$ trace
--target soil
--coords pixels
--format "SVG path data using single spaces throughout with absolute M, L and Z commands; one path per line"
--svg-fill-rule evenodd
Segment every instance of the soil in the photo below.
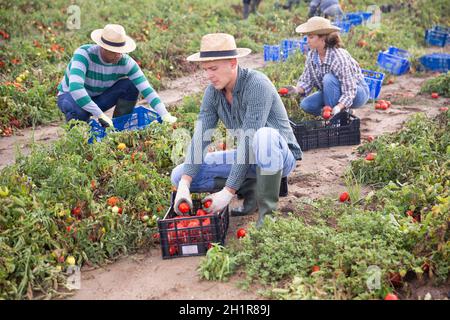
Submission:
M 81 279 L 81 288 L 69 299 L 212 299 L 235 300 L 246 299 L 250 300 L 263 299 L 258 293 L 259 287 L 251 286 L 249 290 L 240 289 L 239 285 L 245 278 L 243 274 L 237 273 L 227 282 L 213 282 L 200 280 L 196 270 L 202 257 L 189 257 L 163 260 L 159 248 L 153 248 L 142 254 L 135 254 L 121 259 L 112 264 L 92 270 L 82 268 Z M 279 210 L 284 213 L 295 211 L 298 200 L 302 198 L 316 199 L 325 196 L 337 197 L 346 189 L 342 176 L 352 160 L 358 157 L 356 150 L 357 146 L 342 146 L 330 148 L 306 151 L 302 160 L 297 162 L 297 167 L 289 177 L 289 195 L 279 200 Z M 435 75 L 429 74 L 420 78 L 408 74 L 397 78 L 394 84 L 382 86 L 380 98 L 388 99 L 393 102 L 392 107 L 385 111 L 375 109 L 371 103 L 356 111 L 356 116 L 361 119 L 361 135 L 362 143 L 370 135 L 375 137 L 385 133 L 398 131 L 413 113 L 423 112 L 432 117 L 439 113 L 439 107 L 449 104 L 449 98 L 432 99 L 428 96 L 417 95 L 422 83 Z M 190 76 L 175 80 L 166 87 L 170 89 L 158 93 L 167 104 L 177 104 L 185 95 L 200 92 L 206 87 L 207 82 L 200 71 Z M 24 153 L 29 152 L 29 142 L 34 130 L 26 129 L 19 135 L 0 139 L 0 167 L 13 163 L 14 159 L 13 147 L 17 144 Z M 432 287 L 426 282 L 415 282 L 411 285 L 411 292 L 404 298 L 409 299 L 423 298 L 426 293 L 430 292 L 433 298 L 445 298 L 450 288 L 449 284 L 439 287 Z M 34 131 L 35 141 L 47 143 L 58 138 L 60 122 L 49 126 L 39 127 Z M 235 238 L 236 230 L 256 220 L 257 213 L 250 216 L 231 218 L 227 239 Z M 251 55 L 240 61 L 241 65 L 253 68 L 260 68 L 264 66 L 262 55 Z M 237 205 L 234 199 L 232 205 Z

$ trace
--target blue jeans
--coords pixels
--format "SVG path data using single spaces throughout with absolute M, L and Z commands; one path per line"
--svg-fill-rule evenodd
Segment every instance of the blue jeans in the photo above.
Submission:
M 341 84 L 339 80 L 333 74 L 329 73 L 324 76 L 323 81 L 323 91 L 319 91 L 305 98 L 301 101 L 300 106 L 305 112 L 318 116 L 321 114 L 322 108 L 326 105 L 333 107 L 337 105 L 341 96 Z M 367 84 L 364 80 L 363 82 L 358 84 L 357 87 L 356 95 L 353 101 L 351 108 L 357 108 L 361 107 L 366 104 L 369 98 L 369 89 Z
M 275 172 L 283 169 L 282 176 L 285 177 L 296 167 L 296 161 L 285 140 L 276 129 L 265 127 L 257 130 L 253 138 L 253 143 L 252 147 L 255 158 L 255 163 L 251 164 L 249 170 L 247 171 L 246 178 L 256 178 L 256 167 L 259 166 L 263 171 Z M 232 164 L 236 163 L 237 155 L 237 150 L 222 151 L 207 153 L 201 166 L 199 173 L 193 178 L 190 188 L 190 192 L 214 192 L 214 178 L 227 178 L 231 170 Z M 181 164 L 172 170 L 171 179 L 173 185 L 177 186 L 184 172 L 184 164 Z
M 115 106 L 119 98 L 120 99 L 131 101 L 136 101 L 139 95 L 139 91 L 130 79 L 126 78 L 118 81 L 111 87 L 101 94 L 92 98 L 93 102 L 104 112 Z M 57 101 L 58 107 L 65 115 L 67 122 L 73 119 L 76 120 L 88 121 L 92 114 L 88 112 L 80 107 L 73 98 L 70 93 L 67 92 L 59 95 Z

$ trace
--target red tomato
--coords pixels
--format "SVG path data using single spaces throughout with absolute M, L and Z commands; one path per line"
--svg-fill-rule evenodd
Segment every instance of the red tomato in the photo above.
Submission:
M 328 106 L 324 106 L 323 111 L 327 111 L 331 112 L 332 110 L 332 108 L 331 107 L 327 105 Z
M 209 208 L 211 206 L 212 202 L 212 200 L 207 200 L 207 201 L 203 203 L 204 208 Z
M 243 228 L 241 228 L 237 230 L 237 238 L 242 238 L 246 236 L 246 230 Z
M 196 215 L 199 216 L 204 216 L 208 214 L 202 209 L 198 209 Z
M 375 138 L 371 135 L 370 134 L 367 138 L 368 142 L 371 142 L 375 140 Z
M 372 161 L 375 159 L 376 155 L 377 154 L 371 153 L 369 153 L 365 158 L 365 160 Z
M 190 207 L 188 203 L 184 202 L 182 203 L 180 203 L 178 207 L 179 211 L 184 214 L 189 212 L 190 211 Z
M 432 93 L 431 94 L 431 98 L 435 99 L 439 98 L 439 94 L 435 92 L 434 92 Z
M 438 109 L 442 112 L 445 112 L 449 110 L 449 108 L 447 107 L 440 107 L 440 109 Z
M 385 296 L 384 300 L 399 300 L 399 299 L 395 294 L 389 293 Z
M 343 192 L 340 196 L 339 200 L 341 201 L 339 202 L 344 202 L 350 200 L 350 197 L 348 192 Z
M 80 216 L 81 214 L 81 209 L 80 207 L 77 207 L 73 208 L 71 212 L 72 212 L 72 215 L 76 216 Z
M 320 271 L 320 267 L 316 265 L 312 267 L 312 271 L 313 273 L 316 272 Z
M 169 247 L 169 255 L 172 256 L 177 254 L 178 252 L 178 247 L 174 245 L 173 245 Z
M 288 89 L 283 87 L 284 88 L 280 88 L 278 92 L 280 95 L 284 95 L 288 94 L 289 90 Z
M 412 217 L 413 215 L 413 211 L 409 210 L 406 212 L 407 215 Z
M 331 112 L 327 111 L 324 111 L 322 115 L 322 117 L 326 120 L 328 120 L 331 116 Z

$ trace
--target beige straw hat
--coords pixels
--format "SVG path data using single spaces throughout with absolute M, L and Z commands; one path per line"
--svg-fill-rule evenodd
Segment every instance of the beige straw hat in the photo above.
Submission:
M 125 30 L 122 25 L 114 24 L 108 24 L 102 29 L 97 29 L 91 32 L 91 36 L 92 40 L 100 46 L 110 51 L 118 53 L 128 53 L 136 49 L 136 44 L 133 39 L 126 35 Z
M 300 25 L 296 27 L 295 31 L 298 33 L 307 34 L 313 34 L 322 35 L 332 33 L 330 32 L 340 31 L 340 28 L 337 27 L 332 25 L 330 20 L 322 17 L 320 17 L 314 16 L 316 17 L 311 17 L 307 22 Z
M 208 34 L 202 37 L 201 42 L 200 48 L 200 52 L 194 54 L 187 57 L 187 60 L 194 62 L 209 61 L 225 59 L 238 58 L 243 57 L 247 55 L 251 52 L 251 49 L 245 48 L 237 48 L 234 37 L 231 35 L 223 33 L 216 33 L 212 34 Z

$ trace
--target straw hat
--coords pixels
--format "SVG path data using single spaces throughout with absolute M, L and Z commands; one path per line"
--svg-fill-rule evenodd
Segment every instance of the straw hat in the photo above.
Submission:
M 314 16 L 316 17 L 311 17 L 307 22 L 302 24 L 298 26 L 295 30 L 297 33 L 308 34 L 313 34 L 322 35 L 332 33 L 330 32 L 340 31 L 340 28 L 337 27 L 332 25 L 330 20 L 326 19 L 327 18 L 320 17 Z
M 247 55 L 251 52 L 251 49 L 245 48 L 237 48 L 234 37 L 231 35 L 223 33 L 215 33 L 213 34 L 208 34 L 202 37 L 200 47 L 200 52 L 194 54 L 187 57 L 187 60 L 194 62 L 209 61 L 225 59 L 238 58 L 243 57 Z
M 108 24 L 102 29 L 97 29 L 91 32 L 91 36 L 92 40 L 100 46 L 110 51 L 118 53 L 128 53 L 136 49 L 136 44 L 133 39 L 126 35 L 125 30 L 122 25 L 114 24 Z

